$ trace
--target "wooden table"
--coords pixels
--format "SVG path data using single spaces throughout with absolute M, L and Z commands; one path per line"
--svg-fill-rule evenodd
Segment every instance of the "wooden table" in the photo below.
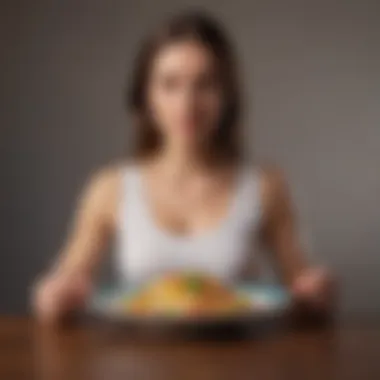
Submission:
M 380 379 L 380 324 L 325 329 L 294 331 L 282 331 L 265 338 L 240 341 L 173 341 L 132 339 L 120 332 L 113 336 L 100 328 L 79 326 L 59 329 L 50 329 L 38 327 L 29 319 L 0 318 L 0 379 L 84 380 L 149 379 L 181 380 L 224 379 L 297 380 L 360 379 L 371 380 Z

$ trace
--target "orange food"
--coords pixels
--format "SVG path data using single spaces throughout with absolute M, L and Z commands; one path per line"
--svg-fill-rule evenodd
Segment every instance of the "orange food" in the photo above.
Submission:
M 141 289 L 126 302 L 126 308 L 129 313 L 144 316 L 156 315 L 195 316 L 208 316 L 239 313 L 248 311 L 251 307 L 250 301 L 244 298 L 231 288 L 212 277 L 193 273 L 179 274 L 177 273 L 164 276 L 154 281 Z

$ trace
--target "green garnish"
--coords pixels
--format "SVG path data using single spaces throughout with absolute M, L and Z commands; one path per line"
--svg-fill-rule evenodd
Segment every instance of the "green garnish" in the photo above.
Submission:
M 191 293 L 198 294 L 203 290 L 204 286 L 204 282 L 202 278 L 200 276 L 196 275 L 188 275 L 185 279 L 186 287 Z

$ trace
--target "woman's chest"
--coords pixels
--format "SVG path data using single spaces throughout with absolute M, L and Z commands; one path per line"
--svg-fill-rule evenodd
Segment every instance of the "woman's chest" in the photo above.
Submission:
M 208 273 L 227 280 L 238 277 L 252 256 L 253 252 L 255 235 L 253 230 L 247 226 L 237 226 L 229 225 L 224 229 L 194 238 L 177 238 L 160 231 L 150 229 L 148 226 L 143 230 L 136 220 L 123 234 L 121 241 L 120 253 L 124 269 L 129 278 L 138 282 L 156 275 L 171 271 L 196 271 Z
M 225 185 L 211 185 L 199 184 L 199 185 L 177 190 L 172 187 L 155 191 L 145 197 L 145 208 L 152 223 L 158 228 L 165 231 L 170 234 L 181 236 L 198 236 L 219 228 L 228 217 L 233 206 L 235 194 L 231 194 L 229 187 Z

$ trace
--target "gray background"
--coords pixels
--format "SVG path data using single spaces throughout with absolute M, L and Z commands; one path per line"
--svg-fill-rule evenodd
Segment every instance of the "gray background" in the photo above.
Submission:
M 380 179 L 378 164 L 380 160 L 380 7 L 377 1 L 362 0 L 352 1 L 237 0 L 231 1 L 206 0 L 199 2 L 224 21 L 238 47 L 248 97 L 247 146 L 257 157 L 277 162 L 287 173 L 304 222 L 308 224 L 316 257 L 333 268 L 342 282 L 344 313 L 380 314 L 380 233 L 380 209 L 379 205 Z M 28 284 L 51 261 L 64 239 L 67 225 L 81 187 L 92 171 L 127 151 L 131 137 L 128 119 L 124 112 L 121 97 L 125 79 L 140 39 L 151 26 L 172 11 L 195 5 L 197 1 L 154 1 L 98 0 L 32 1 L 8 0 L 0 4 L 1 83 L 0 88 L 0 168 L 1 172 L 0 200 L 0 312 L 19 312 L 25 310 Z

